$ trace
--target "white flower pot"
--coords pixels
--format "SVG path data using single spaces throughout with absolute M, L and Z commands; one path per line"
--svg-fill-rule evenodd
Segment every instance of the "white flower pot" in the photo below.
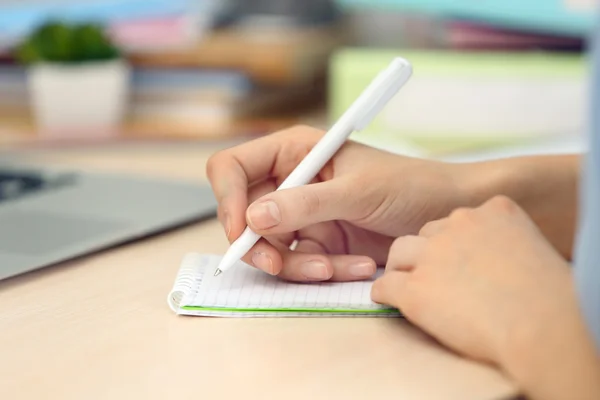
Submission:
M 128 100 L 129 80 L 129 67 L 122 59 L 105 62 L 92 62 L 77 64 L 54 64 L 48 63 L 31 66 L 28 72 L 29 87 L 33 112 L 40 135 L 55 137 L 74 137 L 78 138 L 114 136 L 118 134 L 119 127 L 125 114 Z

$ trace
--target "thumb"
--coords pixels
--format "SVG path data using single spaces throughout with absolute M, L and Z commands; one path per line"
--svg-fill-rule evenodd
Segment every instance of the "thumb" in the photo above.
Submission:
M 353 191 L 356 186 L 348 179 L 334 179 L 329 181 L 311 184 L 283 190 L 272 192 L 258 199 L 249 206 L 246 215 L 246 219 L 249 227 L 259 234 L 276 234 L 296 231 L 302 228 L 321 222 L 335 220 L 349 220 L 358 219 L 368 211 L 367 203 L 371 203 L 372 199 L 368 199 L 357 191 Z

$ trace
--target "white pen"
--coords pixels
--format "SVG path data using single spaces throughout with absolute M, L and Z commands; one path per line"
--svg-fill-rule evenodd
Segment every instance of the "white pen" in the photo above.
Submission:
M 369 85 L 340 118 L 321 139 L 276 190 L 287 189 L 308 184 L 335 154 L 353 132 L 363 130 L 409 79 L 412 74 L 412 66 L 408 61 L 402 58 L 395 58 L 386 69 L 379 73 Z M 217 276 L 231 267 L 237 262 L 254 246 L 261 236 L 247 227 L 238 239 L 233 242 L 221 260 L 214 275 Z

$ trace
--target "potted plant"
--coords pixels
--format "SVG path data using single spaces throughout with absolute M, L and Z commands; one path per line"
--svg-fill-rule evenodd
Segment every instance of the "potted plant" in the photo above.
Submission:
M 129 81 L 129 68 L 118 49 L 111 41 L 100 26 L 93 24 L 70 25 L 58 22 L 48 22 L 35 29 L 16 49 L 16 59 L 27 66 L 29 91 L 35 120 L 42 133 L 58 136 L 104 136 L 116 134 L 125 112 L 127 102 Z

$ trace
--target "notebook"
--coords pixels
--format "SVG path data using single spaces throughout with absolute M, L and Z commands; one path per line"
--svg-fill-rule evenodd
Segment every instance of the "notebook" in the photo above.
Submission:
M 379 271 L 371 280 L 347 282 L 295 283 L 282 280 L 241 262 L 216 278 L 214 274 L 221 257 L 216 255 L 189 253 L 183 258 L 172 289 L 169 294 L 167 301 L 172 310 L 179 315 L 225 317 L 332 317 L 336 316 L 381 317 L 390 317 L 399 316 L 399 310 L 375 303 L 369 298 L 373 280 L 384 271 Z

